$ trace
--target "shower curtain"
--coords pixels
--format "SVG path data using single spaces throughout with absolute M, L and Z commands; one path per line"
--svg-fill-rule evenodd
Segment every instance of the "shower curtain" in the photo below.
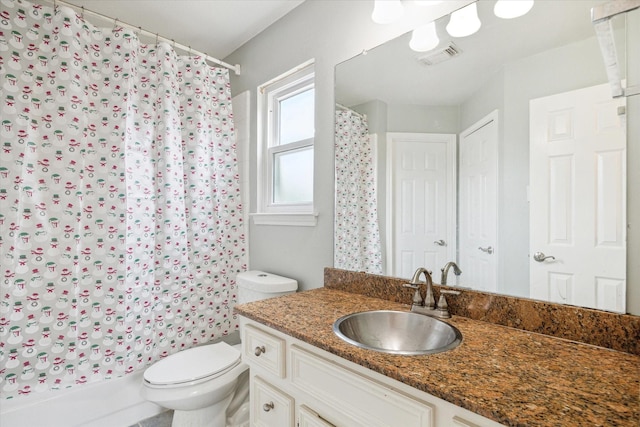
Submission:
M 198 57 L 179 57 L 168 44 L 144 45 L 133 32 L 119 27 L 99 30 L 69 8 L 48 8 L 19 0 L 2 0 L 0 20 L 1 136 L 0 183 L 0 394 L 7 398 L 116 377 L 141 369 L 159 358 L 188 347 L 215 339 L 238 328 L 232 309 L 236 296 L 235 274 L 246 269 L 246 248 L 236 156 L 228 70 L 211 67 Z
M 335 178 L 336 184 L 335 219 L 334 267 L 356 271 L 363 271 L 374 274 L 382 274 L 382 256 L 377 214 L 377 198 L 375 180 L 375 163 L 366 118 L 350 110 L 336 110 L 335 144 Z

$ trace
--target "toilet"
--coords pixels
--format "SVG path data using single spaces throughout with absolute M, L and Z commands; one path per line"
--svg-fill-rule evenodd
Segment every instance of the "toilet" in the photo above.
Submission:
M 178 352 L 155 363 L 144 371 L 141 395 L 147 400 L 165 408 L 174 410 L 172 426 L 243 427 L 249 427 L 249 377 L 248 367 L 241 359 L 241 344 L 231 346 L 225 342 L 218 342 L 214 344 L 206 344 Z M 292 279 L 260 271 L 249 271 L 237 274 L 238 303 L 245 303 L 289 294 L 297 291 L 297 281 Z

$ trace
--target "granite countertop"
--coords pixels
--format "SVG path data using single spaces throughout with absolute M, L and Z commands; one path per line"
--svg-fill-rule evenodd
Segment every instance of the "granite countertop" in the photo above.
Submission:
M 508 426 L 638 426 L 640 422 L 640 356 L 510 328 L 459 316 L 445 320 L 461 330 L 463 343 L 455 349 L 439 354 L 419 356 L 399 356 L 358 348 L 343 341 L 332 332 L 333 322 L 340 317 L 354 312 L 383 309 L 409 311 L 409 305 L 327 288 L 320 288 L 277 298 L 235 306 L 237 313 L 384 375 Z

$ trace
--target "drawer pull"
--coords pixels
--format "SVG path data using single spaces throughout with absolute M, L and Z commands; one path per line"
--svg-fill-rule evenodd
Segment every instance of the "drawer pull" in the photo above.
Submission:
M 270 402 L 264 404 L 263 406 L 263 410 L 264 412 L 268 412 L 274 409 L 274 404 L 271 400 Z
M 255 348 L 254 352 L 255 356 L 259 356 L 264 353 L 266 352 L 265 346 L 259 346 Z

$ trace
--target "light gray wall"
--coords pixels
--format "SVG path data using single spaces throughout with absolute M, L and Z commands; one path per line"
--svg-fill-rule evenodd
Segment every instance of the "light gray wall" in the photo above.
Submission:
M 451 107 L 441 107 L 414 105 L 389 105 L 388 124 L 389 132 L 431 133 L 453 134 L 457 133 L 460 126 L 459 121 L 459 110 L 457 106 Z
M 316 133 L 315 137 L 314 192 L 316 209 L 319 214 L 317 227 L 257 226 L 250 222 L 250 268 L 263 270 L 297 279 L 302 290 L 323 286 L 323 268 L 333 265 L 334 159 L 333 143 L 334 135 L 334 68 L 337 64 L 410 30 L 420 19 L 433 20 L 469 3 L 469 0 L 445 2 L 424 12 L 422 16 L 414 14 L 401 23 L 384 26 L 373 23 L 370 18 L 374 1 L 308 0 L 225 59 L 229 63 L 242 64 L 242 76 L 232 76 L 232 90 L 234 95 L 249 89 L 251 93 L 251 116 L 256 118 L 256 87 L 310 59 L 315 59 L 316 85 Z M 256 183 L 257 145 L 257 127 L 254 119 L 251 124 L 251 183 Z M 251 185 L 251 206 L 257 206 L 256 185 Z

